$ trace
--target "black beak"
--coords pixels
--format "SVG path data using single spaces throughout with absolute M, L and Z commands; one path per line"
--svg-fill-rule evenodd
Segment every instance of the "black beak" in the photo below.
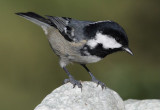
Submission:
M 122 49 L 133 56 L 133 52 L 127 47 L 125 47 Z

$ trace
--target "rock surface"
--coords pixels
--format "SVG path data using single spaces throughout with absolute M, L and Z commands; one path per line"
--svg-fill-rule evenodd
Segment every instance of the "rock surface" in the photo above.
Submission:
M 33 110 L 160 110 L 160 100 L 153 99 L 147 100 L 135 100 L 131 99 L 124 101 L 121 98 L 116 92 L 108 88 L 104 89 L 104 90 L 99 86 L 92 82 L 82 82 L 83 87 L 82 90 L 76 86 L 77 87 L 73 88 L 73 85 L 70 83 L 65 84 L 56 89 L 44 98 L 43 101 Z
M 82 90 L 76 86 L 77 87 L 73 88 L 73 85 L 70 83 L 65 84 L 54 90 L 54 91 L 44 98 L 44 100 L 33 110 L 125 110 L 124 107 L 124 103 L 120 96 L 114 91 L 108 88 L 107 88 L 103 90 L 102 89 L 99 85 L 97 88 L 97 85 L 95 83 L 91 82 L 82 82 L 83 87 Z
M 126 110 L 160 110 L 160 100 L 153 99 L 147 100 L 136 100 L 131 99 L 124 101 L 125 102 L 125 106 Z

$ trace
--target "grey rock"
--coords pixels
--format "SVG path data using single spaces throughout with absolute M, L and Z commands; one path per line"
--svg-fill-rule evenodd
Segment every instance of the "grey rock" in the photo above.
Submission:
M 136 100 L 131 99 L 124 101 L 126 110 L 160 110 L 160 100 L 155 99 L 145 100 Z
M 108 88 L 102 90 L 102 89 L 99 85 L 97 88 L 97 85 L 95 83 L 91 82 L 82 82 L 83 87 L 82 90 L 76 86 L 74 89 L 73 87 L 74 86 L 70 83 L 65 84 L 56 89 L 51 93 L 44 98 L 43 101 L 33 110 L 125 110 L 124 107 L 124 103 L 120 96 L 114 91 Z
M 131 99 L 124 101 L 121 98 L 116 92 L 108 88 L 102 90 L 101 86 L 96 87 L 98 86 L 94 83 L 92 82 L 82 82 L 83 87 L 82 90 L 76 86 L 74 89 L 73 87 L 74 86 L 70 83 L 65 84 L 54 90 L 48 95 L 43 99 L 43 101 L 33 110 L 160 110 L 160 100 L 153 99 L 147 100 L 135 100 Z

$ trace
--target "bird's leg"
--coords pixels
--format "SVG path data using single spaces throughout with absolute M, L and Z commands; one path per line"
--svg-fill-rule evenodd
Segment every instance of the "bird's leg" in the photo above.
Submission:
M 73 84 L 73 89 L 77 84 L 78 87 L 82 89 L 82 83 L 81 85 L 80 81 L 75 80 L 74 78 L 69 72 L 66 68 L 67 67 L 63 67 L 64 70 L 67 74 L 69 78 L 70 79 L 66 79 L 65 78 L 64 83 L 68 83 L 69 82 Z
M 107 87 L 106 86 L 103 82 L 102 82 L 96 79 L 87 67 L 86 65 L 82 64 L 81 64 L 87 71 L 90 75 L 92 79 L 92 81 L 96 83 L 98 87 L 99 84 L 102 88 L 102 89 Z

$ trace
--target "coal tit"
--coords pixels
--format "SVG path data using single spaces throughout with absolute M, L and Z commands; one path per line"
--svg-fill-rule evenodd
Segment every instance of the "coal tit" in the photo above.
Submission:
M 76 85 L 80 88 L 82 88 L 82 84 L 73 77 L 66 68 L 66 66 L 70 63 L 77 63 L 83 66 L 87 71 L 90 75 L 92 79 L 92 81 L 96 83 L 102 87 L 102 89 L 106 87 L 106 85 L 102 82 L 96 79 L 90 71 L 86 66 L 86 64 L 91 63 L 97 62 L 101 60 L 106 56 L 112 53 L 119 51 L 125 51 L 133 55 L 131 50 L 129 49 L 128 44 L 128 39 L 126 33 L 122 27 L 120 25 L 113 21 L 99 21 L 95 22 L 91 21 L 82 21 L 66 17 L 59 17 L 49 16 L 43 17 L 35 13 L 31 12 L 26 12 L 28 13 L 15 13 L 20 16 L 21 16 L 30 21 L 40 26 L 44 31 L 54 52 L 60 59 L 60 65 L 64 70 L 67 74 L 69 78 L 64 80 L 65 83 L 69 82 L 73 84 L 73 87 L 77 86 Z

